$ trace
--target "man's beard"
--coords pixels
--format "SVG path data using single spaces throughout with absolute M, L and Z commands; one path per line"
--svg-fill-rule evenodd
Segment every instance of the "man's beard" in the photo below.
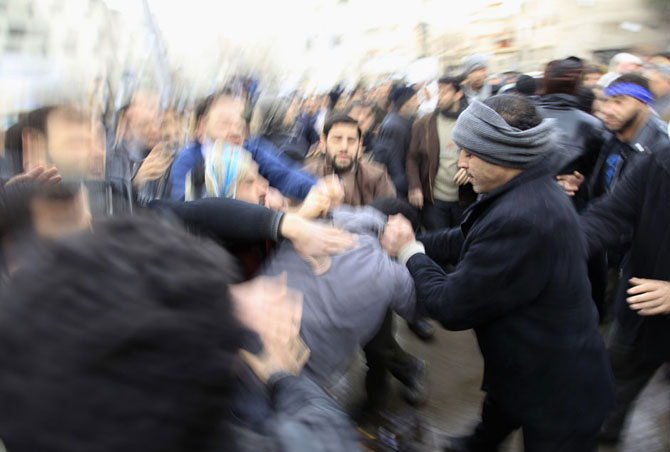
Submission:
M 338 166 L 336 162 L 336 158 L 332 158 L 327 152 L 326 154 L 326 161 L 336 174 L 341 174 L 349 172 L 355 169 L 357 161 L 356 157 L 352 158 L 351 162 L 345 167 Z
M 623 133 L 627 131 L 636 121 L 638 117 L 639 114 L 640 113 L 636 112 L 628 119 L 616 130 L 612 130 L 612 132 L 619 133 Z
M 449 117 L 453 116 L 454 112 L 454 107 L 455 101 L 450 102 L 447 106 L 442 107 L 438 107 L 439 112 L 445 117 Z

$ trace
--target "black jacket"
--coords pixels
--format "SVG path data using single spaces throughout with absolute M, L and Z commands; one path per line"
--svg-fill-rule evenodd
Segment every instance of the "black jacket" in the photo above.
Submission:
M 409 258 L 408 267 L 415 280 L 418 301 L 424 305 L 429 315 L 451 331 L 474 328 L 485 363 L 483 387 L 496 401 L 514 423 L 535 428 L 568 431 L 578 428 L 597 429 L 612 405 L 614 396 L 610 370 L 603 341 L 597 329 L 597 314 L 591 298 L 586 265 L 586 254 L 576 213 L 569 199 L 555 181 L 548 160 L 532 166 L 507 183 L 480 199 L 467 210 L 461 227 L 432 233 L 418 238 L 425 244 L 428 255 L 418 254 Z M 447 275 L 436 262 L 458 262 L 454 272 Z
M 611 193 L 595 202 L 581 216 L 581 224 L 586 236 L 590 252 L 594 253 L 617 242 L 622 233 L 633 231 L 631 248 L 626 259 L 616 301 L 617 318 L 630 342 L 640 344 L 649 359 L 670 361 L 670 315 L 643 317 L 628 308 L 626 290 L 630 287 L 628 280 L 633 277 L 670 281 L 670 139 L 666 136 L 659 135 L 653 145 L 652 152 L 641 156 L 634 161 Z
M 410 145 L 413 121 L 403 117 L 394 111 L 388 114 L 381 125 L 375 145 L 373 159 L 378 162 L 385 165 L 389 174 L 395 186 L 398 195 L 403 196 L 407 196 L 408 186 L 405 169 L 406 155 Z
M 601 121 L 595 117 L 579 110 L 577 97 L 566 94 L 550 94 L 541 97 L 537 102 L 538 111 L 543 117 L 556 119 L 556 126 L 559 132 L 558 144 L 560 145 L 558 166 L 560 174 L 567 174 L 577 170 L 588 178 L 592 172 L 602 146 L 608 134 Z
M 648 120 L 643 128 L 631 142 L 625 143 L 617 139 L 615 135 L 610 135 L 604 143 L 593 172 L 593 176 L 588 186 L 589 199 L 592 200 L 612 191 L 621 177 L 625 174 L 630 163 L 641 154 L 651 151 L 664 143 L 668 137 L 666 124 L 655 115 L 649 114 Z M 620 157 L 614 168 L 607 161 L 615 155 Z

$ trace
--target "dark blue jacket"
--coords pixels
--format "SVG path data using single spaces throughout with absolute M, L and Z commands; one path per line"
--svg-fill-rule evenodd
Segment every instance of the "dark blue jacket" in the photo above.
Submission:
M 405 170 L 405 162 L 411 139 L 413 121 L 401 116 L 396 112 L 391 112 L 386 117 L 381 125 L 375 145 L 373 156 L 374 160 L 386 166 L 389 175 L 393 181 L 398 195 L 402 196 L 406 196 L 408 191 L 408 183 Z
M 271 186 L 277 189 L 285 195 L 300 199 L 304 199 L 315 182 L 313 178 L 302 172 L 291 168 L 263 147 L 262 142 L 258 141 L 248 142 L 243 145 L 252 155 L 252 157 L 259 167 L 259 173 L 266 178 Z M 170 177 L 171 189 L 170 198 L 176 200 L 183 200 L 185 193 L 185 182 L 188 172 L 205 164 L 200 143 L 196 141 L 190 146 L 181 151 L 172 166 Z
M 576 212 L 569 198 L 556 182 L 550 164 L 544 161 L 531 166 L 509 182 L 484 196 L 468 209 L 461 227 L 436 232 L 419 238 L 425 245 L 428 255 L 418 254 L 411 257 L 407 265 L 415 280 L 417 297 L 430 315 L 452 331 L 474 328 L 485 363 L 483 387 L 498 403 L 511 422 L 545 431 L 549 428 L 555 431 L 592 431 L 598 429 L 614 402 L 613 383 L 604 343 L 597 329 L 597 317 L 587 276 L 586 251 Z M 435 261 L 458 263 L 454 272 L 447 275 Z

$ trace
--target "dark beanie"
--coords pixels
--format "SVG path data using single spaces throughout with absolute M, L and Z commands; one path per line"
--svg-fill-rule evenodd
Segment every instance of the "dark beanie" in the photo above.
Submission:
M 410 98 L 416 94 L 416 90 L 409 86 L 404 86 L 396 89 L 392 94 L 392 99 L 394 103 L 394 107 L 396 110 L 401 108 Z

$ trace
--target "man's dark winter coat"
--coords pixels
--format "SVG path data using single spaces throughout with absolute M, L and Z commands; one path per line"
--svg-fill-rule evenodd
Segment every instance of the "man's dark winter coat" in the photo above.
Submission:
M 603 341 L 597 329 L 597 315 L 591 297 L 586 268 L 586 252 L 574 206 L 556 182 L 548 162 L 544 161 L 535 164 L 507 183 L 481 198 L 467 210 L 461 227 L 418 237 L 425 245 L 428 255 L 418 254 L 411 257 L 407 265 L 415 280 L 418 301 L 424 304 L 429 315 L 452 331 L 474 328 L 485 363 L 483 387 L 515 424 L 547 432 L 597 431 L 614 401 L 612 378 Z M 457 262 L 455 271 L 447 275 L 436 262 Z

